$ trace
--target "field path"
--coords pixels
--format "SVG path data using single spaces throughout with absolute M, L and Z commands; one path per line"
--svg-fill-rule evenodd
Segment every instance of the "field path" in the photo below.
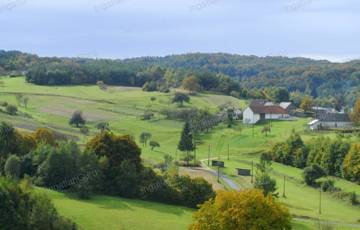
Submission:
M 115 104 L 115 103 L 109 100 L 101 99 L 91 99 L 83 97 L 72 96 L 60 94 L 42 93 L 38 93 L 20 92 L 0 92 L 0 94 L 9 95 L 16 95 L 20 94 L 24 95 L 41 96 L 55 97 L 59 97 L 75 99 L 83 101 L 96 102 L 100 103 Z
M 337 229 L 337 227 L 346 227 L 360 229 L 360 224 L 342 223 L 344 222 L 331 221 L 325 220 L 327 221 L 312 219 L 314 218 L 298 217 L 294 217 L 293 220 L 301 222 L 310 223 L 314 223 L 316 221 L 320 222 L 322 224 L 329 224 Z

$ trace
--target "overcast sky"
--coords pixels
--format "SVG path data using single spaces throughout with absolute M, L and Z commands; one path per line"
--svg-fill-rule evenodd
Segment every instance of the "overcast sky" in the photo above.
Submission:
M 300 56 L 337 61 L 346 61 L 351 59 L 360 58 L 360 0 L 354 0 L 92 0 L 61 0 L 56 1 L 42 0 L 0 0 L 0 49 L 25 51 L 44 56 L 69 56 L 92 57 L 123 58 L 141 56 L 157 56 L 193 52 L 224 52 L 240 54 L 251 54 L 261 56 Z

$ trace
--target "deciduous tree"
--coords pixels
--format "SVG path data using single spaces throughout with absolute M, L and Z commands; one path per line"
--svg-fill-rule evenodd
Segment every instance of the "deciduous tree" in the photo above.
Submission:
M 355 124 L 360 125 L 360 97 L 356 102 L 352 113 L 351 116 L 352 120 Z
M 172 100 L 172 103 L 177 103 L 182 107 L 184 102 L 188 102 L 190 101 L 190 97 L 186 94 L 177 92 L 176 94 L 175 92 L 175 95 Z
M 182 87 L 187 90 L 188 90 L 190 94 L 193 94 L 199 91 L 200 90 L 200 86 L 196 77 L 192 75 L 191 75 L 187 77 L 182 81 Z
M 291 230 L 291 217 L 288 210 L 278 202 L 274 201 L 271 196 L 264 196 L 261 190 L 250 189 L 252 190 L 232 191 L 222 191 L 218 192 L 216 198 L 204 203 L 194 215 L 192 224 L 189 229 L 192 230 L 240 230 L 258 229 Z
M 358 183 L 360 183 L 360 144 L 353 144 L 349 152 L 346 156 L 344 160 L 343 166 L 344 168 L 344 176 L 349 179 Z
M 81 125 L 85 125 L 86 121 L 84 117 L 83 118 L 83 114 L 82 111 L 75 111 L 69 121 L 69 124 L 72 125 L 76 125 L 76 127 L 80 127 Z
M 310 111 L 312 107 L 313 101 L 311 97 L 307 96 L 305 96 L 302 100 L 300 106 L 301 109 L 307 112 L 308 111 Z

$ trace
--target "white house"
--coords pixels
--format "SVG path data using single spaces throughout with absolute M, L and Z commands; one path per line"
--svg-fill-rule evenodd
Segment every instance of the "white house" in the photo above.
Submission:
M 236 108 L 238 109 L 234 109 L 234 119 L 238 120 L 242 118 L 241 117 L 243 113 L 241 110 L 242 109 Z
M 277 119 L 290 118 L 289 114 L 285 109 L 278 105 L 275 105 L 271 103 L 255 101 L 253 102 L 252 102 L 250 106 L 245 109 L 243 113 L 243 123 L 246 124 L 254 124 L 258 122 L 258 121 L 272 119 L 276 120 Z
M 353 127 L 353 123 L 350 118 L 348 114 L 344 113 L 330 112 L 326 112 L 324 113 L 320 113 L 317 117 L 317 119 L 315 119 L 308 123 L 309 128 L 312 130 L 316 130 L 334 128 L 349 128 Z

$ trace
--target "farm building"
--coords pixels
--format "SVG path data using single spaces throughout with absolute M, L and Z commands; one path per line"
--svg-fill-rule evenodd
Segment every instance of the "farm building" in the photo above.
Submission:
M 289 118 L 290 116 L 287 110 L 280 106 L 281 105 L 276 105 L 270 102 L 258 101 L 254 101 L 244 110 L 243 115 L 243 123 L 248 124 L 254 124 L 262 120 L 266 120 L 275 119 L 273 120 Z
M 353 127 L 353 123 L 350 118 L 348 114 L 344 113 L 330 112 L 325 112 L 317 115 L 317 118 L 308 123 L 309 128 L 312 130 L 316 130 L 334 128 L 349 128 Z
M 279 105 L 283 108 L 288 112 L 288 114 L 292 115 L 293 114 L 295 109 L 294 105 L 290 102 L 281 102 Z

